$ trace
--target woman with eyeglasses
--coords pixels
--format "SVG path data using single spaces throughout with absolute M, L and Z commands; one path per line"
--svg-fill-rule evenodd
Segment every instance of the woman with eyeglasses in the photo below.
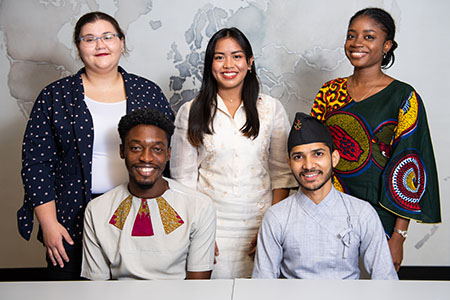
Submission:
M 158 109 L 170 118 L 175 119 L 172 110 L 161 90 L 156 84 L 144 78 L 128 73 L 118 65 L 121 56 L 126 50 L 125 36 L 118 23 L 113 17 L 101 12 L 91 12 L 81 17 L 75 27 L 73 39 L 84 66 L 77 74 L 58 80 L 44 88 L 36 100 L 29 119 L 23 141 L 22 177 L 25 191 L 24 204 L 18 211 L 19 233 L 28 240 L 32 232 L 34 211 L 40 225 L 38 237 L 46 249 L 49 279 L 56 280 L 80 279 L 83 222 L 84 209 L 89 200 L 128 180 L 128 174 L 118 151 L 120 142 L 116 127 L 121 116 L 138 108 L 149 107 Z

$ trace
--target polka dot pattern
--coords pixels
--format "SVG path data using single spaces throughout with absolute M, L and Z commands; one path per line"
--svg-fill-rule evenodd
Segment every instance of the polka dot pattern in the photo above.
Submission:
M 17 213 L 19 232 L 25 239 L 29 240 L 33 227 L 33 207 L 55 200 L 58 221 L 65 226 L 71 236 L 76 240 L 81 240 L 82 234 L 84 208 L 91 197 L 91 178 L 92 148 L 94 132 L 92 117 L 84 101 L 84 91 L 81 78 L 84 68 L 76 74 L 59 80 L 44 88 L 36 100 L 29 119 L 25 133 L 22 148 L 22 178 L 25 192 L 24 203 Z M 127 113 L 139 108 L 156 108 L 173 120 L 174 114 L 167 100 L 158 86 L 153 82 L 141 77 L 128 73 L 119 66 L 123 78 L 127 96 Z

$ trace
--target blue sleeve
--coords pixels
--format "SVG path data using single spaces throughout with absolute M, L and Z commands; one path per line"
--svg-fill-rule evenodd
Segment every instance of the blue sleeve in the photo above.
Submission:
M 19 232 L 25 239 L 29 240 L 33 225 L 33 208 L 56 199 L 55 198 L 54 179 L 55 175 L 55 165 L 57 154 L 57 146 L 54 137 L 52 125 L 52 118 L 51 114 L 53 109 L 51 96 L 52 92 L 46 88 L 40 94 L 36 100 L 29 118 L 24 136 L 22 150 L 22 170 L 21 172 L 25 193 L 23 206 L 18 210 L 18 218 Z
M 283 250 L 281 242 L 281 238 L 282 228 L 278 218 L 275 215 L 270 208 L 265 214 L 258 234 L 257 247 L 254 267 L 252 275 L 252 278 L 279 278 L 280 274 L 280 266 L 283 256 Z
M 360 218 L 361 232 L 360 254 L 363 259 L 364 266 L 371 276 L 371 279 L 380 280 L 397 280 L 398 278 L 392 259 L 387 240 L 383 227 L 376 211 L 371 207 L 369 203 L 365 203 L 365 208 L 362 213 Z

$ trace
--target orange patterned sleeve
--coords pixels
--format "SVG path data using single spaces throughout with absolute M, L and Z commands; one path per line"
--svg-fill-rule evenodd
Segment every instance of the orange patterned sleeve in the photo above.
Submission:
M 326 95 L 328 89 L 328 85 L 326 82 L 319 91 L 314 101 L 311 111 L 310 115 L 322 121 L 324 121 L 324 116 L 326 115 L 327 109 L 327 103 L 325 95 Z
M 324 84 L 318 93 L 314 101 L 311 111 L 310 115 L 322 121 L 326 119 L 328 114 L 344 106 L 350 102 L 351 98 L 347 91 L 347 78 L 337 78 Z

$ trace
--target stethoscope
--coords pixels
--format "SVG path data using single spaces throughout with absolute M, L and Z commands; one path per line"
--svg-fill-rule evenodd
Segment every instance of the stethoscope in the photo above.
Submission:
M 344 247 L 343 249 L 342 258 L 346 260 L 348 250 L 350 246 L 351 242 L 351 237 L 350 232 L 352 231 L 353 227 L 351 223 L 351 219 L 349 211 L 344 199 L 341 193 L 339 193 L 339 195 L 343 203 L 347 213 L 347 227 L 349 227 L 338 234 L 338 238 L 342 241 Z

